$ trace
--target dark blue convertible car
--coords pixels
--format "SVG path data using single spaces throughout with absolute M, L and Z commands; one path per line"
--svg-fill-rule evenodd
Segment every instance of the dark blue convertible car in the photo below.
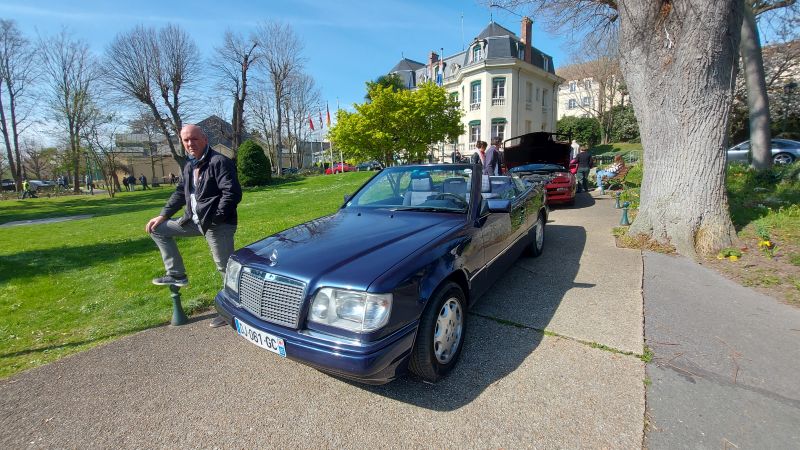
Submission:
M 544 185 L 527 183 L 514 176 L 481 176 L 479 167 L 467 164 L 398 166 L 381 170 L 350 197 L 336 213 L 290 228 L 236 251 L 228 262 L 224 287 L 216 297 L 217 310 L 241 336 L 271 352 L 333 374 L 371 384 L 387 383 L 408 369 L 426 381 L 435 382 L 453 368 L 462 351 L 466 327 L 466 309 L 525 251 L 537 257 L 542 251 L 547 213 Z

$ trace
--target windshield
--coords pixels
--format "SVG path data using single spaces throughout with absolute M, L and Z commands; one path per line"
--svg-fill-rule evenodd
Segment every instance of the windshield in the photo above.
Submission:
M 511 172 L 554 172 L 567 171 L 563 166 L 555 164 L 528 164 L 526 165 L 518 166 L 511 169 Z
M 472 166 L 463 164 L 449 165 L 401 166 L 388 168 L 377 175 L 347 203 L 345 207 L 380 208 L 395 210 L 465 212 L 469 209 L 472 180 Z

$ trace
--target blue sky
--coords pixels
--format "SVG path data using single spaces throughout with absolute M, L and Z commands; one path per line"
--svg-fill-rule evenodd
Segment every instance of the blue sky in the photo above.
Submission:
M 170 22 L 180 24 L 195 40 L 204 58 L 209 58 L 215 46 L 221 43 L 224 30 L 229 29 L 245 33 L 255 28 L 260 21 L 279 20 L 291 24 L 305 45 L 306 71 L 316 79 L 324 98 L 334 111 L 338 99 L 342 107 L 364 99 L 364 82 L 389 71 L 403 56 L 422 62 L 426 61 L 428 51 L 443 49 L 446 56 L 459 51 L 490 22 L 490 9 L 474 0 L 387 0 L 358 0 L 334 2 L 301 0 L 287 1 L 205 1 L 143 0 L 139 1 L 1 0 L 0 17 L 15 20 L 29 38 L 53 35 L 66 26 L 77 38 L 87 41 L 95 53 L 102 54 L 115 35 L 139 24 L 158 27 Z M 553 56 L 557 67 L 568 63 L 569 51 L 566 37 L 549 35 L 534 18 L 534 46 Z M 500 9 L 492 8 L 491 12 L 496 22 L 519 34 L 520 18 Z

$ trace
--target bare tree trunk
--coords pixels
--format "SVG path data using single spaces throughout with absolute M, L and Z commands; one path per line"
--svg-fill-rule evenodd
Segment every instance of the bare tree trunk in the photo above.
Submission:
M 652 2 L 648 0 L 620 1 L 620 18 L 622 67 L 638 121 L 641 125 L 645 170 L 641 190 L 641 206 L 629 233 L 646 235 L 658 242 L 672 245 L 683 255 L 694 256 L 698 253 L 709 253 L 734 244 L 735 232 L 729 213 L 725 181 L 726 161 L 726 133 L 736 68 L 743 5 L 741 0 L 682 2 Z
M 761 48 L 754 14 L 750 4 L 745 0 L 744 5 L 744 15 L 741 30 L 741 40 L 740 47 L 744 68 L 744 77 L 747 88 L 747 97 L 749 114 L 750 144 L 752 159 L 752 166 L 758 170 L 769 169 L 772 165 L 770 119 L 769 106 Z

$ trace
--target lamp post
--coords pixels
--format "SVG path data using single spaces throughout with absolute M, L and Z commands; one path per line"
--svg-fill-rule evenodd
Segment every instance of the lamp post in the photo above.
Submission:
M 792 81 L 785 84 L 783 88 L 785 96 L 784 95 L 783 129 L 784 134 L 787 130 L 789 105 L 792 93 L 797 87 L 797 82 Z

